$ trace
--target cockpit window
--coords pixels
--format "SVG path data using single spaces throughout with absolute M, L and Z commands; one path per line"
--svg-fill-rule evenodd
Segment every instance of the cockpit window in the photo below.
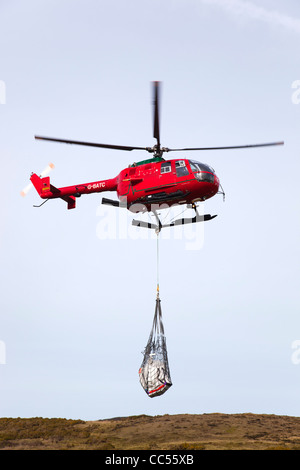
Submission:
M 161 174 L 167 173 L 171 172 L 171 163 L 169 162 L 163 162 L 161 165 Z
M 214 169 L 206 164 L 201 163 L 196 161 L 189 160 L 190 165 L 193 172 L 203 171 L 206 172 L 215 173 Z
M 189 161 L 190 165 L 192 171 L 195 172 L 199 171 L 199 168 L 197 164 L 191 161 Z
M 189 172 L 187 168 L 184 160 L 180 160 L 175 162 L 176 174 L 176 175 L 180 177 L 180 176 L 184 176 L 189 174 Z
M 202 182 L 206 182 L 213 183 L 214 181 L 214 172 L 213 168 L 205 164 L 198 162 L 189 160 L 190 166 L 197 180 Z

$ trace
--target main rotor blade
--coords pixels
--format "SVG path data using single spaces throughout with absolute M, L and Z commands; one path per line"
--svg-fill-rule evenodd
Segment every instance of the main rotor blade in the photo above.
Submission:
M 35 136 L 35 139 L 39 140 L 43 140 L 62 143 L 73 144 L 87 146 L 104 148 L 122 150 L 130 151 L 135 150 L 148 150 L 148 148 L 144 147 L 137 147 L 125 146 L 106 144 L 88 142 L 69 140 L 54 138 L 38 136 Z
M 154 88 L 153 90 L 154 94 L 154 98 L 153 102 L 154 106 L 154 132 L 153 136 L 157 139 L 157 145 L 159 149 L 160 147 L 160 138 L 159 119 L 159 92 L 160 82 L 156 81 L 152 83 Z
M 185 151 L 196 150 L 200 151 L 205 150 L 218 150 L 237 149 L 250 148 L 259 147 L 274 146 L 278 145 L 282 145 L 285 143 L 282 141 L 278 142 L 268 143 L 257 144 L 255 144 L 236 146 L 214 147 L 189 148 L 173 149 L 165 148 L 162 150 L 166 152 L 173 151 Z

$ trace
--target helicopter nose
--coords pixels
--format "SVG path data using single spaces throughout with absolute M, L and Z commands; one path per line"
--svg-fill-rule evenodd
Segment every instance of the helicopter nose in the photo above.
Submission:
M 216 193 L 219 191 L 220 181 L 216 174 L 214 176 L 214 185 Z
M 196 179 L 200 182 L 214 183 L 215 181 L 215 175 L 211 173 L 205 172 L 200 171 L 200 172 L 195 173 L 195 175 Z M 216 178 L 218 179 L 217 176 Z
M 211 183 L 208 185 L 206 185 L 206 191 L 207 195 L 206 198 L 208 198 L 212 197 L 218 193 L 219 191 L 220 182 L 219 179 L 215 173 L 213 174 L 207 174 L 209 173 L 205 174 L 210 176 L 206 176 L 200 181 L 203 181 L 207 183 Z

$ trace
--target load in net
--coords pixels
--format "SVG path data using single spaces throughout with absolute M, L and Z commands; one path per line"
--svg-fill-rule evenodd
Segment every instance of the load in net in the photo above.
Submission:
M 145 349 L 143 361 L 139 370 L 139 379 L 143 388 L 149 397 L 155 397 L 161 395 L 167 391 L 172 385 L 169 368 L 166 341 L 162 319 L 161 302 L 157 295 L 155 311 L 152 329 Z

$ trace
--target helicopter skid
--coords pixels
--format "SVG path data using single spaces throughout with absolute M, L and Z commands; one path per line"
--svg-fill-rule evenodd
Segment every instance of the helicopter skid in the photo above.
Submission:
M 113 200 L 106 198 L 103 197 L 102 200 L 102 204 L 109 205 L 116 207 L 126 207 L 126 204 L 124 204 L 121 202 L 114 200 Z
M 131 224 L 138 227 L 141 227 L 151 229 L 156 229 L 154 230 L 159 231 L 163 228 L 171 227 L 175 226 L 188 224 L 207 221 L 214 219 L 217 215 L 214 215 L 206 214 L 204 215 L 198 215 L 192 218 L 184 218 L 178 219 L 173 222 L 166 224 L 162 224 L 161 225 L 160 220 L 158 226 L 157 224 L 149 223 L 143 221 L 139 221 L 134 219 Z

